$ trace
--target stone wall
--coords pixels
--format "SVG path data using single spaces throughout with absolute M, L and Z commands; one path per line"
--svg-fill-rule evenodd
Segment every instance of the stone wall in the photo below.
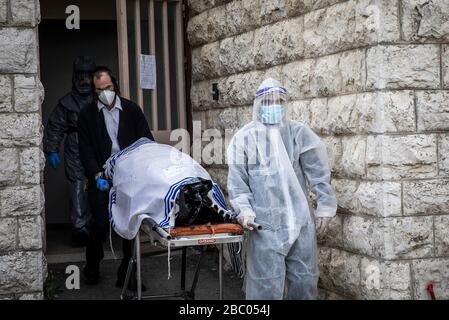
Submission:
M 41 183 L 43 164 L 43 154 L 41 150 L 42 130 L 40 109 L 44 94 L 43 88 L 38 76 L 39 69 L 37 27 L 40 19 L 39 2 L 35 0 L 0 0 L 0 299 L 43 299 L 43 284 L 46 273 L 46 265 L 43 253 L 43 207 L 44 201 Z
M 328 299 L 343 297 L 361 299 L 429 299 L 426 289 L 427 282 L 433 282 L 437 298 L 449 299 L 449 22 L 449 7 L 446 0 L 208 0 L 189 0 L 190 18 L 187 31 L 192 50 L 192 83 L 191 96 L 194 120 L 201 120 L 203 128 L 236 129 L 251 120 L 251 105 L 255 89 L 265 77 L 272 76 L 281 80 L 290 92 L 289 114 L 293 119 L 306 122 L 326 142 L 333 174 L 333 184 L 338 195 L 339 211 L 327 236 L 320 240 L 321 298 Z M 211 173 L 226 189 L 226 165 L 215 165 L 209 168 Z M 217 83 L 221 94 L 219 102 L 212 100 L 212 83 Z

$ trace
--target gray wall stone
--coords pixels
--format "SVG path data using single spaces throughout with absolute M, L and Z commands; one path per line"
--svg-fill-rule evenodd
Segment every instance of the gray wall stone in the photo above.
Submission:
M 449 216 L 445 215 L 441 216 L 434 216 L 435 240 L 435 256 L 447 256 L 449 253 L 449 234 L 447 230 L 449 223 Z
M 449 45 L 443 45 L 442 48 L 442 64 L 443 80 L 443 84 L 444 88 L 449 89 Z
M 9 147 L 18 146 L 22 147 L 33 146 L 39 146 L 42 139 L 42 127 L 40 115 L 36 113 L 16 114 L 13 113 L 9 114 L 3 114 L 0 118 L 0 146 Z
M 437 213 L 446 214 L 449 210 L 449 201 L 446 200 L 449 198 L 449 182 L 446 180 L 424 180 L 420 181 L 403 181 L 403 196 L 404 214 L 410 215 L 423 214 L 439 214 Z
M 255 28 L 260 25 L 260 4 L 259 0 L 242 0 L 238 1 L 233 1 L 229 2 L 226 6 L 226 16 L 227 34 L 236 34 L 244 32 Z
M 366 163 L 367 145 L 365 137 L 356 136 L 354 137 L 347 137 L 344 139 L 342 139 L 342 154 L 341 165 L 344 176 L 359 178 L 366 177 Z
M 430 296 L 426 289 L 427 285 L 432 282 L 436 298 L 437 300 L 445 300 L 449 299 L 449 260 L 441 258 L 442 259 L 420 259 L 412 261 L 412 269 L 414 284 L 414 299 L 430 300 Z
M 423 217 L 386 218 L 384 222 L 384 226 L 386 229 L 384 233 L 385 251 L 385 259 L 410 259 L 430 257 L 433 255 L 433 245 L 434 241 L 433 230 L 433 218 L 431 217 L 425 216 Z
M 418 125 L 418 130 L 426 131 L 439 130 L 449 130 L 449 91 L 418 91 L 416 94 L 416 98 Z
M 12 22 L 14 25 L 27 26 L 36 26 L 40 21 L 40 12 L 38 8 L 38 1 L 34 0 L 14 0 L 10 2 L 11 4 L 11 8 Z
M 38 291 L 43 291 L 43 280 L 44 276 L 42 267 L 44 258 L 41 251 L 31 251 L 29 252 L 17 252 L 4 255 L 0 255 L 0 294 L 4 294 L 17 292 Z
M 18 154 L 17 149 L 13 148 L 8 148 L 6 149 L 0 149 L 0 155 L 1 153 L 0 162 L 0 186 L 9 185 L 15 184 L 17 182 L 18 166 Z
M 30 293 L 20 294 L 16 294 L 15 297 L 18 300 L 43 300 L 44 298 L 44 294 L 41 292 L 38 292 L 34 293 Z
M 371 217 L 365 217 L 350 215 L 344 217 L 343 228 L 343 235 L 344 247 L 360 253 L 374 257 L 384 257 L 384 240 L 382 226 L 382 220 Z
M 19 218 L 18 223 L 18 240 L 19 240 L 18 244 L 20 249 L 27 250 L 36 250 L 42 248 L 42 226 L 43 224 L 40 216 L 36 216 L 30 217 Z
M 254 40 L 254 32 L 253 31 L 236 36 L 233 38 L 228 38 L 222 41 L 220 45 L 219 60 L 222 64 L 226 74 L 232 74 L 253 69 L 255 63 L 254 60 L 255 59 L 252 44 Z M 235 51 L 241 53 L 237 56 L 235 55 Z
M 335 218 L 330 221 L 327 232 L 317 239 L 317 240 L 320 245 L 342 248 L 343 246 L 343 218 L 341 215 L 337 215 Z
M 365 55 L 363 51 L 349 51 L 316 59 L 308 59 L 284 65 L 283 71 L 284 79 L 291 98 L 292 99 L 300 99 L 333 95 L 344 93 L 352 93 L 361 90 L 365 87 L 366 72 L 365 67 Z
M 437 176 L 437 142 L 436 135 L 407 135 L 405 136 L 369 136 L 367 140 L 367 165 L 368 177 L 374 179 L 420 178 L 431 178 Z
M 270 25 L 259 28 L 255 32 L 254 46 L 258 49 L 254 52 L 255 65 L 259 68 L 262 68 L 276 65 L 280 63 L 297 60 L 303 56 L 304 47 L 302 39 L 303 30 L 303 20 L 301 16 L 290 20 L 283 21 Z
M 319 56 L 370 44 L 380 42 L 385 42 L 399 40 L 400 34 L 397 13 L 397 1 L 386 0 L 376 1 L 363 0 L 365 1 L 347 1 L 319 10 L 313 11 L 305 15 L 304 20 L 304 42 L 305 52 L 307 56 Z
M 448 176 L 449 174 L 449 135 L 445 134 L 443 134 L 438 136 L 438 149 L 439 155 L 438 153 L 439 161 L 439 175 L 442 176 Z
M 16 248 L 17 228 L 17 219 L 13 218 L 0 218 L 0 234 L 2 235 L 0 238 L 0 255 L 2 251 L 11 251 L 15 249 Z
M 364 297 L 371 300 L 376 299 L 391 300 L 389 299 L 400 300 L 408 300 L 412 298 L 412 294 L 411 289 L 412 285 L 410 277 L 410 265 L 407 261 L 401 262 L 397 262 L 381 261 L 364 257 L 361 261 L 361 289 Z
M 260 7 L 261 23 L 265 24 L 274 22 L 287 17 L 287 13 L 286 0 L 260 0 Z
M 0 75 L 0 112 L 8 112 L 12 111 L 12 82 L 10 77 L 8 76 Z
M 327 98 L 319 98 L 296 101 L 289 103 L 290 112 L 289 114 L 293 120 L 304 121 L 316 132 L 324 134 L 380 133 L 393 132 L 414 132 L 416 128 L 414 97 L 413 92 L 406 90 L 407 91 L 351 94 Z
M 332 184 L 337 195 L 339 207 L 350 212 L 355 212 L 369 216 L 387 217 L 400 216 L 402 215 L 402 192 L 401 183 L 397 182 L 377 182 L 359 181 L 343 179 L 333 179 Z
M 440 49 L 438 45 L 432 45 L 418 45 L 376 46 L 368 50 L 367 55 L 367 88 L 380 89 L 389 88 L 393 89 L 414 87 L 417 88 L 440 88 Z
M 343 225 L 343 239 L 345 247 L 357 252 L 367 255 L 374 258 L 395 259 L 407 259 L 431 257 L 433 254 L 433 221 L 432 217 L 418 217 L 390 218 L 382 219 L 367 217 L 362 217 L 349 215 L 345 217 Z
M 0 47 L 0 73 L 37 73 L 37 45 L 36 32 L 31 29 L 1 28 L 0 31 L 0 43 L 3 43 Z
M 20 182 L 24 184 L 40 184 L 41 180 L 41 170 L 44 166 L 45 160 L 44 155 L 41 149 L 37 147 L 32 148 L 27 148 L 20 152 Z
M 14 96 L 15 104 L 14 108 L 16 112 L 35 112 L 39 111 L 44 98 L 44 90 L 42 85 L 40 81 L 37 77 L 33 76 L 26 76 L 20 75 L 14 77 Z
M 447 22 L 449 19 L 449 7 L 446 0 L 402 0 L 402 26 L 405 40 L 410 41 L 449 41 L 449 26 Z
M 7 0 L 0 0 L 0 24 L 2 24 L 7 22 L 8 8 L 8 4 Z
M 355 298 L 360 296 L 360 282 L 361 278 L 360 267 L 361 260 L 360 256 L 338 249 L 325 249 L 319 252 L 320 260 L 319 258 L 320 276 L 320 286 L 333 289 L 345 296 L 351 298 Z
M 42 211 L 44 203 L 43 193 L 40 186 L 37 185 L 33 186 L 25 186 L 9 187 L 0 189 L 0 217 L 11 216 L 22 216 L 39 215 Z

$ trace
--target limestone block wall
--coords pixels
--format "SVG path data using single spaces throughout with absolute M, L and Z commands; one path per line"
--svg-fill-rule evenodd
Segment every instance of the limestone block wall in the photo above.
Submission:
M 447 0 L 223 0 L 189 0 L 190 18 L 187 31 L 192 50 L 192 81 L 191 96 L 194 120 L 201 120 L 202 129 L 215 128 L 223 132 L 227 129 L 237 129 L 252 119 L 251 106 L 256 88 L 265 77 L 272 76 L 281 80 L 290 92 L 289 116 L 293 119 L 306 122 L 326 143 L 333 174 L 333 184 L 338 195 L 339 212 L 325 238 L 320 240 L 321 298 L 330 299 L 343 297 L 361 299 L 429 299 L 425 286 L 432 281 L 437 298 L 449 298 L 449 8 Z M 226 188 L 226 164 L 215 164 L 208 167 L 211 174 Z M 212 83 L 217 83 L 221 94 L 219 101 L 212 100 Z
M 38 76 L 39 65 L 38 50 L 37 27 L 40 17 L 38 0 L 0 0 L 0 299 L 43 299 L 43 284 L 46 272 L 46 265 L 43 253 L 43 209 L 44 199 L 41 185 L 43 164 L 43 154 L 41 150 L 42 130 L 40 109 L 44 94 L 43 88 Z

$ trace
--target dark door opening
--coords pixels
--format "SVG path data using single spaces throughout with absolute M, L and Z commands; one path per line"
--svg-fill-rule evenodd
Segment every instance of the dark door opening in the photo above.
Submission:
M 116 75 L 118 71 L 117 36 L 117 26 L 115 18 L 115 4 L 110 8 L 111 1 L 89 1 L 45 1 L 41 2 L 42 21 L 39 26 L 40 68 L 41 80 L 45 89 L 45 99 L 42 106 L 42 119 L 45 126 L 51 112 L 57 104 L 59 99 L 71 90 L 72 64 L 77 55 L 87 55 L 92 57 L 98 65 L 108 65 Z M 71 240 L 71 229 L 69 189 L 64 170 L 64 148 L 62 143 L 60 148 L 61 164 L 56 170 L 47 165 L 44 172 L 45 194 L 46 230 L 47 236 L 46 247 L 47 257 L 51 263 L 51 257 L 69 253 L 75 261 L 81 259 L 84 249 L 74 247 Z M 68 15 L 65 11 L 66 6 L 75 4 L 80 8 L 80 29 L 67 30 L 65 20 Z M 101 2 L 106 5 L 99 10 Z M 99 17 L 94 16 L 96 11 Z M 109 8 L 105 12 L 104 8 Z
M 45 98 L 42 108 L 42 118 L 44 126 L 59 99 L 71 90 L 72 63 L 77 55 L 87 55 L 93 58 L 97 65 L 107 65 L 120 80 L 122 95 L 136 101 L 142 108 L 157 141 L 161 143 L 169 143 L 169 132 L 177 128 L 187 128 L 187 106 L 185 79 L 184 20 L 181 0 L 166 1 L 154 0 L 145 1 L 141 0 L 95 0 L 40 0 L 42 20 L 39 26 L 40 60 L 40 70 L 41 80 L 45 89 Z M 68 259 L 83 260 L 84 248 L 73 247 L 71 240 L 70 197 L 68 184 L 64 174 L 63 144 L 61 144 L 60 154 L 63 164 L 56 170 L 46 166 L 44 174 L 46 223 L 46 253 L 49 263 L 54 262 L 51 257 L 76 253 L 77 257 Z M 140 88 L 138 78 L 140 66 L 138 62 L 141 53 L 154 55 L 156 59 L 156 88 L 149 90 Z M 74 5 L 79 9 L 80 29 L 67 29 L 66 20 L 72 13 L 66 13 L 67 8 Z

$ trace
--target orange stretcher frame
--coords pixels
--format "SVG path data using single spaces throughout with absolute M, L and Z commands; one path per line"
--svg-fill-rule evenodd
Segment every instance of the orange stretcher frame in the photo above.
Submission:
M 243 228 L 238 224 L 226 223 L 221 223 L 219 224 L 195 225 L 184 227 L 177 227 L 170 230 L 169 234 L 173 237 L 196 235 L 212 234 L 227 233 L 242 235 L 244 232 Z

